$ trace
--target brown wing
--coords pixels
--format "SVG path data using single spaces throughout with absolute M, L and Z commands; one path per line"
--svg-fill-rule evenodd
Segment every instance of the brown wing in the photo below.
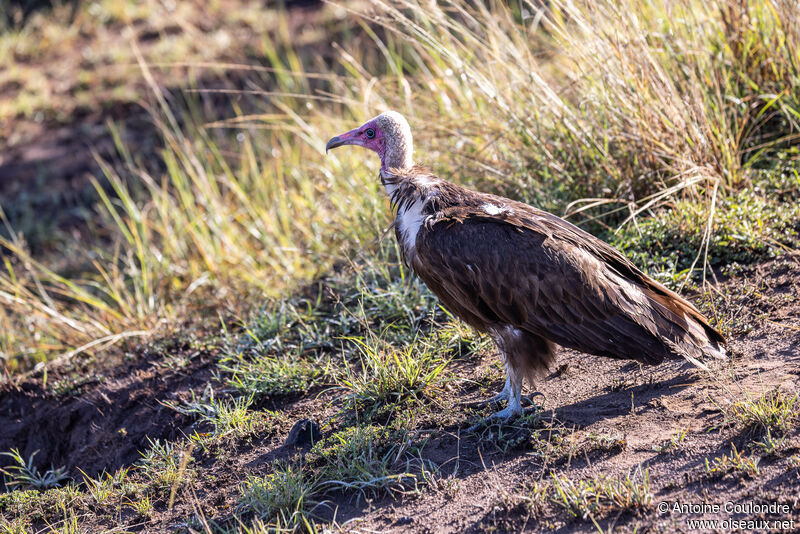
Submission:
M 683 330 L 692 330 L 697 325 L 704 331 L 699 340 L 706 339 L 714 345 L 719 346 L 725 346 L 726 342 L 722 335 L 711 326 L 706 318 L 689 302 L 645 274 L 628 259 L 608 244 L 575 226 L 551 214 L 536 210 L 542 217 L 545 225 L 551 226 L 560 238 L 589 252 L 604 262 L 606 266 L 614 272 L 640 286 L 649 298 L 659 305 L 658 310 L 662 307 L 671 313 L 666 317 L 670 320 L 677 321 Z M 535 210 L 529 206 L 522 204 L 529 210 Z
M 688 343 L 696 349 L 709 342 L 700 325 L 687 325 L 686 318 L 671 311 L 676 305 L 661 305 L 657 297 L 649 296 L 648 278 L 607 245 L 558 218 L 524 205 L 525 211 L 514 205 L 513 216 L 484 216 L 473 208 L 451 208 L 439 213 L 436 219 L 418 234 L 412 267 L 449 309 L 477 328 L 486 330 L 495 325 L 509 324 L 542 336 L 564 346 L 599 355 L 657 363 L 678 352 L 665 341 L 680 345 Z

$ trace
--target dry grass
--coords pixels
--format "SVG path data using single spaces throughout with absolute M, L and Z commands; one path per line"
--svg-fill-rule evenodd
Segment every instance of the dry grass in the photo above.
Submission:
M 716 196 L 734 192 L 748 183 L 752 169 L 769 165 L 775 153 L 796 142 L 800 115 L 798 4 L 779 0 L 652 3 L 556 1 L 546 13 L 534 4 L 450 2 L 381 1 L 370 5 L 348 4 L 362 16 L 360 35 L 373 40 L 352 45 L 345 31 L 334 45 L 338 61 L 332 66 L 314 53 L 303 54 L 284 21 L 270 31 L 261 49 L 264 71 L 233 71 L 252 91 L 230 86 L 232 108 L 242 110 L 235 117 L 218 117 L 197 103 L 189 92 L 183 105 L 162 90 L 152 50 L 143 55 L 135 41 L 127 47 L 147 90 L 164 148 L 156 167 L 120 146 L 121 164 L 100 163 L 108 183 L 96 187 L 103 198 L 97 217 L 101 235 L 114 243 L 89 252 L 92 268 L 80 276 L 64 276 L 30 256 L 22 239 L 4 239 L 0 244 L 10 251 L 0 281 L 0 349 L 8 369 L 82 351 L 96 352 L 127 337 L 144 335 L 188 314 L 198 304 L 240 315 L 262 295 L 277 296 L 328 269 L 336 259 L 369 245 L 386 226 L 388 208 L 375 178 L 376 164 L 365 154 L 351 150 L 323 159 L 324 140 L 389 106 L 408 114 L 418 138 L 418 161 L 430 163 L 440 174 L 608 225 L 623 223 L 679 197 L 701 201 L 707 209 L 706 243 L 712 228 Z M 27 44 L 24 30 L 5 40 L 2 55 Z M 204 91 L 187 80 L 187 89 Z

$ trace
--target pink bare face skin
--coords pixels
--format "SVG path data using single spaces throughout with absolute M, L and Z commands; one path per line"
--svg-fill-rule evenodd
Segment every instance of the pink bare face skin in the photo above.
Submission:
M 354 145 L 361 146 L 376 152 L 381 159 L 381 166 L 385 170 L 384 163 L 384 159 L 386 151 L 386 139 L 384 134 L 378 126 L 375 119 L 369 121 L 357 128 L 330 139 L 326 146 L 326 154 L 330 149 L 345 145 Z

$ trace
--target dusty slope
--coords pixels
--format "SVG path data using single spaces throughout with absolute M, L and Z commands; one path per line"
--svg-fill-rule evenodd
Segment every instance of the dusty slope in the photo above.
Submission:
M 734 518 L 794 521 L 795 530 L 800 528 L 800 474 L 798 458 L 800 435 L 796 425 L 779 455 L 761 457 L 758 475 L 749 476 L 735 471 L 720 476 L 706 474 L 705 461 L 731 454 L 731 444 L 748 453 L 757 437 L 729 423 L 724 414 L 732 402 L 776 387 L 795 395 L 800 371 L 800 261 L 791 258 L 748 269 L 717 286 L 717 310 L 731 336 L 732 364 L 716 366 L 710 374 L 677 361 L 644 370 L 637 365 L 560 350 L 557 369 L 538 386 L 545 399 L 541 419 L 474 433 L 465 431 L 477 411 L 466 404 L 503 385 L 493 354 L 457 363 L 458 375 L 468 379 L 441 393 L 429 418 L 419 424 L 417 438 L 428 438 L 422 454 L 440 466 L 435 481 L 417 492 L 369 501 L 337 492 L 329 495 L 331 507 L 338 507 L 335 520 L 347 530 L 403 532 L 469 532 L 523 530 L 539 532 L 597 531 L 591 518 L 573 518 L 554 501 L 535 499 L 534 483 L 553 484 L 553 477 L 564 475 L 575 481 L 599 476 L 624 476 L 644 465 L 649 471 L 654 502 L 636 512 L 596 512 L 591 515 L 606 532 L 612 525 L 624 531 L 655 532 L 690 531 L 686 519 L 733 517 L 724 511 L 704 515 L 658 513 L 659 502 L 690 504 L 775 503 L 789 506 L 789 512 L 775 515 L 737 514 Z M 92 474 L 134 463 L 147 442 L 145 437 L 172 439 L 189 430 L 189 421 L 159 403 L 186 396 L 190 388 L 200 392 L 211 377 L 215 349 L 190 340 L 151 350 L 66 394 L 43 393 L 40 380 L 4 389 L 0 396 L 0 451 L 18 446 L 26 455 L 40 448 L 39 463 L 65 464 L 77 476 L 77 466 Z M 194 494 L 180 491 L 174 508 L 168 511 L 166 502 L 156 502 L 153 517 L 144 521 L 124 506 L 114 520 L 85 511 L 86 523 L 98 529 L 124 524 L 135 530 L 158 532 L 182 525 L 199 508 L 209 518 L 225 521 L 237 504 L 239 483 L 249 474 L 265 474 L 274 458 L 288 458 L 307 449 L 284 445 L 293 421 L 313 416 L 328 434 L 336 427 L 337 392 L 319 388 L 300 398 L 278 399 L 262 407 L 282 410 L 287 417 L 274 434 L 233 442 L 217 451 L 195 454 L 198 477 Z M 686 435 L 672 450 L 656 451 L 682 430 Z M 321 515 L 331 518 L 331 510 L 320 508 Z

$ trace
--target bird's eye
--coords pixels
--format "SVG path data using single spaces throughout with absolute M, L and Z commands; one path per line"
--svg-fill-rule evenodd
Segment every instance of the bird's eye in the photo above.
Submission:
M 368 128 L 365 132 L 367 138 L 370 139 L 374 138 L 375 137 L 375 133 L 374 129 L 370 128 Z

